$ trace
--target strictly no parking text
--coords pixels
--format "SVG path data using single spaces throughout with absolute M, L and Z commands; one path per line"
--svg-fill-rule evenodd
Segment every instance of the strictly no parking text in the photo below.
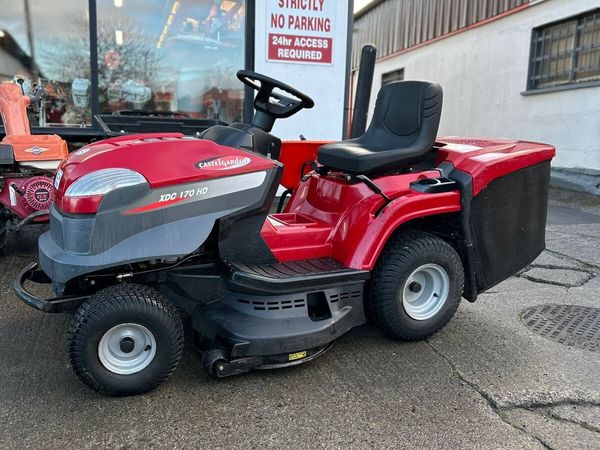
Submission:
M 278 0 L 278 6 L 281 8 L 294 9 L 306 11 L 323 11 L 325 0 Z

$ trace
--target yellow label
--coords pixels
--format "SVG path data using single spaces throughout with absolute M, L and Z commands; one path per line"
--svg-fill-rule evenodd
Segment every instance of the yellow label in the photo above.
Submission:
M 305 351 L 300 351 L 302 352 L 290 353 L 288 357 L 289 361 L 292 361 L 304 358 L 305 356 L 306 358 L 307 352 Z

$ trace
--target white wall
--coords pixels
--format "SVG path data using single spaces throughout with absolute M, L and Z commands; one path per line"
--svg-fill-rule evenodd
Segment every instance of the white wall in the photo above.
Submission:
M 444 103 L 440 135 L 449 135 L 514 138 L 546 142 L 555 145 L 558 151 L 552 165 L 559 167 L 600 169 L 600 86 L 527 96 L 520 95 L 526 89 L 532 28 L 596 8 L 600 5 L 599 0 L 545 0 L 519 12 L 477 28 L 452 36 L 381 62 L 376 65 L 371 104 L 372 108 L 381 83 L 382 74 L 401 68 L 405 68 L 405 79 L 420 79 L 436 81 L 444 87 Z
M 256 1 L 255 44 L 255 70 L 282 81 L 308 94 L 315 102 L 315 107 L 309 110 L 303 110 L 290 118 L 278 120 L 273 130 L 275 135 L 284 139 L 297 139 L 301 133 L 309 140 L 338 140 L 342 138 L 346 69 L 346 62 L 349 10 L 349 0 L 325 0 L 328 5 L 333 4 L 335 13 L 332 22 L 333 47 L 332 64 L 313 64 L 273 62 L 267 61 L 267 2 L 277 4 L 277 0 Z M 301 32 L 295 34 L 310 36 L 321 36 L 318 32 Z

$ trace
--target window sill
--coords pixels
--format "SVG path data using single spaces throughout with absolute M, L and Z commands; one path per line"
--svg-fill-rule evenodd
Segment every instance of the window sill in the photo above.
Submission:
M 591 81 L 554 86 L 545 88 L 533 89 L 521 92 L 521 96 L 528 96 L 541 94 L 558 92 L 579 89 L 587 88 L 592 87 L 600 87 L 600 79 Z

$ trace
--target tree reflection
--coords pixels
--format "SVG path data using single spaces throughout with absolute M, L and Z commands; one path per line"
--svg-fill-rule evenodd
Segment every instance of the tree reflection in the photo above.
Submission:
M 156 78 L 159 71 L 159 62 L 154 43 L 144 32 L 138 22 L 126 16 L 113 15 L 104 17 L 98 25 L 98 73 L 101 110 L 112 110 L 127 107 L 123 92 L 123 85 L 149 86 Z M 45 69 L 60 79 L 90 78 L 89 43 L 65 39 L 58 35 L 40 47 L 41 63 Z M 89 33 L 87 21 L 79 15 L 70 15 L 66 20 L 66 26 Z M 122 32 L 122 41 L 118 44 L 115 39 L 116 29 Z
M 226 2 L 204 0 L 183 5 L 177 16 L 164 18 L 164 10 L 171 11 L 169 1 L 127 3 L 128 11 L 99 2 L 97 33 L 99 99 L 101 112 L 113 112 L 128 109 L 165 112 L 175 111 L 184 112 L 195 117 L 231 120 L 241 120 L 243 91 L 235 76 L 236 70 L 243 66 L 244 56 L 243 22 L 244 18 L 243 2 L 238 0 Z M 70 30 L 67 37 L 57 32 L 42 42 L 37 42 L 38 64 L 49 79 L 61 80 L 61 89 L 69 106 L 63 121 L 89 122 L 90 88 L 86 93 L 91 75 L 88 40 L 72 37 L 89 35 L 89 20 L 84 14 L 65 14 L 62 25 Z M 170 26 L 162 28 L 162 23 L 168 19 Z

